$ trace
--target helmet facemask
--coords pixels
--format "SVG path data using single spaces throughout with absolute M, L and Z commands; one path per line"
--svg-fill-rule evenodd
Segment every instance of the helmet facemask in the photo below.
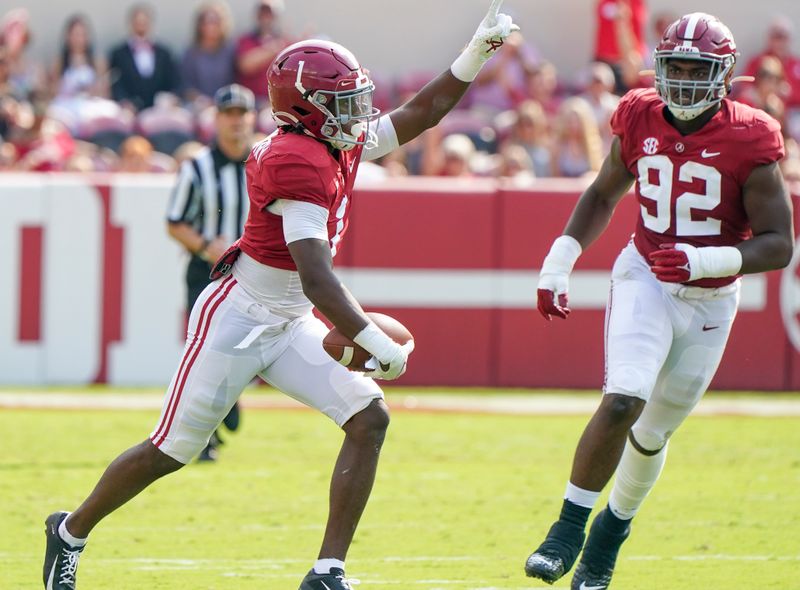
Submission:
M 686 52 L 678 50 L 657 51 L 655 55 L 655 87 L 660 97 L 674 116 L 681 121 L 690 121 L 720 102 L 730 92 L 730 82 L 735 60 L 732 55 L 722 56 L 709 53 L 702 53 L 693 48 L 694 52 Z M 685 62 L 696 61 L 708 66 L 708 75 L 703 79 L 687 79 L 670 77 L 669 66 L 672 60 Z
M 336 149 L 348 151 L 359 145 L 377 143 L 377 137 L 374 131 L 369 129 L 369 122 L 379 116 L 379 111 L 372 106 L 372 98 L 375 88 L 374 84 L 362 70 L 358 70 L 359 75 L 357 79 L 343 79 L 336 84 L 337 90 L 307 90 L 302 83 L 303 64 L 301 60 L 298 69 L 295 86 L 305 100 L 325 116 L 325 120 L 319 130 L 320 137 L 328 142 Z
M 375 86 L 370 80 L 365 87 L 352 91 L 332 91 L 318 90 L 313 92 L 307 99 L 311 104 L 325 115 L 326 119 L 320 130 L 320 135 L 336 149 L 347 151 L 358 145 L 369 145 L 377 143 L 377 137 L 374 130 L 370 129 L 370 122 L 376 119 L 380 111 L 372 106 L 372 100 Z

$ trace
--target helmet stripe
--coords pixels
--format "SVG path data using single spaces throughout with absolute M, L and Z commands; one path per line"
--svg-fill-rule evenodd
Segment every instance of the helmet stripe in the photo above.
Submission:
M 297 76 L 296 77 L 295 86 L 302 96 L 305 98 L 306 90 L 302 84 L 302 75 L 305 63 L 306 62 L 301 60 L 298 64 Z
M 683 37 L 684 35 L 683 47 L 693 47 L 693 41 L 695 34 L 695 30 L 700 20 L 702 13 L 695 13 L 688 15 L 688 21 Z

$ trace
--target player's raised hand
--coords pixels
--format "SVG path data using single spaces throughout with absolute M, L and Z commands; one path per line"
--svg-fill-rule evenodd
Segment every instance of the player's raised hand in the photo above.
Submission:
M 503 44 L 505 39 L 514 31 L 520 30 L 519 26 L 513 23 L 511 17 L 505 14 L 499 13 L 503 0 L 492 0 L 489 10 L 481 22 L 469 46 L 475 44 L 478 51 L 487 59 L 491 57 Z
M 537 288 L 537 306 L 540 313 L 546 320 L 551 321 L 553 316 L 566 320 L 570 312 L 568 305 L 568 286 L 570 273 L 582 250 L 579 242 L 572 237 L 564 234 L 555 240 L 542 265 Z
M 504 0 L 492 0 L 488 11 L 481 24 L 484 26 L 489 27 L 494 26 L 497 22 L 497 18 L 499 14 L 500 7 L 502 6 Z
M 518 26 L 512 22 L 511 17 L 499 12 L 503 0 L 492 0 L 489 10 L 479 25 L 475 33 L 466 48 L 450 69 L 456 77 L 466 82 L 470 82 L 474 80 L 483 64 L 495 54 L 502 46 L 507 38 L 512 32 L 520 30 Z

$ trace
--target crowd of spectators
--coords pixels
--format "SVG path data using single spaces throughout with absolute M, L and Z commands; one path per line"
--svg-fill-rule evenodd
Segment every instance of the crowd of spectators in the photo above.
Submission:
M 236 38 L 230 9 L 224 1 L 213 0 L 200 6 L 194 13 L 192 43 L 179 57 L 152 37 L 154 7 L 137 3 L 127 13 L 128 36 L 105 56 L 95 47 L 91 19 L 79 13 L 66 20 L 58 53 L 48 65 L 29 58 L 32 25 L 24 8 L 17 8 L 0 17 L 0 170 L 99 172 L 171 172 L 213 136 L 214 111 L 211 98 L 219 87 L 236 82 L 253 90 L 259 106 L 258 133 L 263 136 L 274 130 L 265 84 L 266 72 L 276 53 L 297 39 L 281 29 L 282 0 L 258 0 L 254 9 L 252 30 Z M 631 87 L 652 85 L 645 69 L 652 67 L 652 53 L 659 34 L 676 15 L 661 12 L 649 20 L 644 0 L 597 0 L 594 59 L 576 79 L 567 79 L 520 33 L 513 33 L 500 55 L 486 66 L 460 105 L 437 127 L 362 172 L 371 178 L 405 175 L 460 176 L 502 176 L 522 185 L 543 177 L 578 177 L 595 174 L 611 141 L 609 120 L 622 93 Z M 787 179 L 800 185 L 800 57 L 791 54 L 792 23 L 779 17 L 769 27 L 763 52 L 738 67 L 740 71 L 756 77 L 753 84 L 739 84 L 734 97 L 763 109 L 783 123 L 788 155 L 782 164 Z M 417 71 L 392 79 L 373 71 L 377 88 L 374 100 L 380 110 L 392 109 L 437 73 Z

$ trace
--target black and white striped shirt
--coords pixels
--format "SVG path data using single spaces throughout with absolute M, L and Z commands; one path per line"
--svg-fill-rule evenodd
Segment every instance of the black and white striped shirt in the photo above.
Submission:
M 244 161 L 230 160 L 215 144 L 202 150 L 193 158 L 184 162 L 179 172 L 177 181 L 170 198 L 167 215 L 168 221 L 175 223 L 187 223 L 194 227 L 206 240 L 211 241 L 220 235 L 230 244 L 241 236 L 249 211 L 249 201 L 247 193 Z

